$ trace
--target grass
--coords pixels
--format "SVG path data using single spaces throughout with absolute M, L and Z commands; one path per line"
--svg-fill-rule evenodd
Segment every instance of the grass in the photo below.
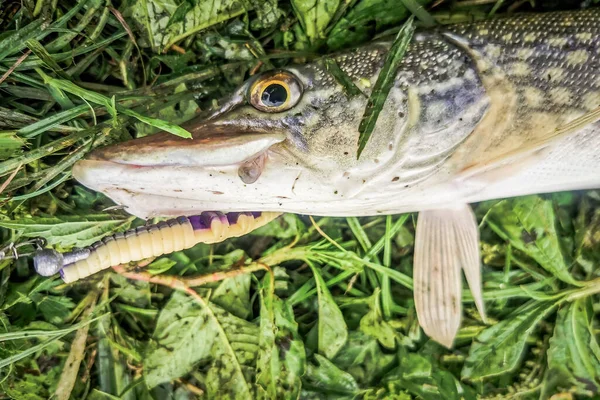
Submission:
M 195 1 L 3 1 L 0 8 L 0 247 L 15 243 L 21 258 L 0 257 L 0 399 L 73 399 L 294 398 L 440 399 L 455 398 L 545 398 L 554 395 L 590 397 L 600 393 L 600 353 L 597 324 L 600 260 L 600 192 L 564 193 L 482 203 L 475 208 L 481 225 L 484 293 L 490 324 L 481 323 L 469 293 L 464 293 L 465 318 L 454 349 L 448 351 L 421 334 L 412 302 L 412 250 L 415 218 L 411 215 L 365 218 L 320 218 L 315 224 L 305 217 L 288 214 L 251 235 L 162 257 L 141 270 L 116 269 L 72 285 L 36 275 L 26 254 L 32 250 L 31 239 L 44 236 L 50 246 L 62 250 L 88 245 L 104 235 L 144 223 L 70 179 L 70 166 L 95 147 L 164 129 L 183 135 L 177 126 L 238 86 L 252 72 L 303 61 L 369 40 L 383 32 L 396 32 L 414 11 L 415 25 L 428 26 L 434 18 L 448 22 L 530 8 L 523 1 L 396 1 L 378 0 L 266 1 L 203 0 Z M 536 11 L 552 8 L 555 2 L 539 2 Z M 562 7 L 578 8 L 579 1 L 562 3 Z

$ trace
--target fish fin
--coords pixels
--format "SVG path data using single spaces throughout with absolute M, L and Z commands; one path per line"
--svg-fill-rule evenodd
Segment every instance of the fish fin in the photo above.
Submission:
M 450 349 L 460 326 L 462 315 L 462 282 L 461 269 L 464 269 L 466 277 L 475 299 L 476 305 L 483 319 L 485 319 L 481 286 L 478 228 L 475 217 L 469 205 L 463 204 L 456 208 L 450 209 L 428 210 L 420 212 L 416 229 L 413 280 L 414 278 L 414 294 L 418 320 L 425 333 L 436 341 Z
M 460 211 L 460 215 L 454 219 L 454 226 L 461 264 L 470 290 L 473 296 L 475 304 L 483 322 L 487 324 L 487 321 L 483 299 L 479 242 L 479 229 L 475 215 L 471 207 L 465 204 Z
M 461 294 L 462 290 L 461 266 L 453 223 L 453 210 L 427 210 L 419 213 L 415 238 L 414 263 L 413 272 L 415 305 L 419 322 L 425 333 L 434 340 L 449 348 L 451 348 L 460 325 L 462 314 Z
M 572 135 L 577 134 L 585 127 L 600 121 L 600 106 L 594 109 L 573 120 L 558 127 L 553 131 L 532 143 L 498 155 L 486 161 L 469 166 L 463 169 L 456 178 L 457 181 L 464 181 L 468 179 L 475 178 L 482 180 L 496 180 L 510 175 L 515 171 L 519 170 L 540 158 L 544 156 L 544 151 L 556 142 Z

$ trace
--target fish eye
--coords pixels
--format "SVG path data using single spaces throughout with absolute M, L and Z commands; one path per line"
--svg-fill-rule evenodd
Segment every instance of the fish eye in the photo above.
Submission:
M 297 104 L 301 96 L 303 88 L 298 78 L 290 72 L 284 71 L 273 71 L 260 76 L 251 86 L 248 95 L 250 104 L 260 111 L 273 113 L 285 111 L 291 108 Z

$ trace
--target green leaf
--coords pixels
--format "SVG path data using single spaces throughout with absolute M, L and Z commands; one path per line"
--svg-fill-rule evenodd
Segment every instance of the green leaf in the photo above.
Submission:
M 192 138 L 191 133 L 179 126 L 163 120 L 142 115 L 137 112 L 116 104 L 114 95 L 112 99 L 93 91 L 82 88 L 71 82 L 64 80 L 52 78 L 39 69 L 35 69 L 48 85 L 80 97 L 88 101 L 101 105 L 106 108 L 111 115 L 116 119 L 116 111 L 128 116 L 133 117 L 144 123 L 181 137 L 186 138 Z
M 549 370 L 545 382 L 545 393 L 550 394 L 560 391 L 569 391 L 579 395 L 587 397 L 600 394 L 600 348 L 595 335 L 593 323 L 594 321 L 593 298 L 590 296 L 578 299 L 572 303 L 563 305 L 559 311 L 553 334 L 547 353 Z
M 18 134 L 26 138 L 32 138 L 65 122 L 69 121 L 75 118 L 89 110 L 89 105 L 85 104 L 74 107 L 71 109 L 60 112 L 38 121 L 27 125 L 19 129 Z
M 319 312 L 318 319 L 318 348 L 319 352 L 329 358 L 333 358 L 339 350 L 345 343 L 348 335 L 347 327 L 342 313 L 330 293 L 325 282 L 317 268 L 310 264 L 314 275 L 318 297 L 318 308 Z
M 335 14 L 340 4 L 340 0 L 292 0 L 291 3 L 295 13 L 299 20 L 306 34 L 313 43 L 325 38 L 325 32 L 328 26 Z
M 260 332 L 259 344 L 260 353 L 257 363 L 257 372 L 256 381 L 258 398 L 270 399 L 281 398 L 297 398 L 301 388 L 301 378 L 305 371 L 306 365 L 306 356 L 303 342 L 299 334 L 292 307 L 272 293 L 268 283 L 269 275 L 265 279 L 267 287 L 261 289 Z
M 0 220 L 0 227 L 11 229 L 18 231 L 25 237 L 43 237 L 47 240 L 49 245 L 59 245 L 63 247 L 85 247 L 99 240 L 108 233 L 128 229 L 134 218 L 130 217 L 126 219 L 116 219 L 112 216 L 108 214 L 92 214 L 85 216 L 34 217 L 14 220 Z
M 144 34 L 144 40 L 140 40 L 140 45 L 152 47 L 156 53 L 161 53 L 172 45 L 197 32 L 235 17 L 245 12 L 243 1 L 231 0 L 201 0 L 190 2 L 186 1 L 180 2 L 173 0 L 154 1 L 150 4 L 141 1 L 131 2 L 131 6 L 122 13 L 131 24 Z
M 327 39 L 327 44 L 330 49 L 337 50 L 346 47 L 355 46 L 368 40 L 372 37 L 374 30 L 379 32 L 389 27 L 397 26 L 408 17 L 410 13 L 401 1 L 377 0 L 361 0 L 344 15 L 334 26 Z M 425 5 L 431 3 L 432 0 L 418 0 L 418 4 Z
M 151 388 L 183 376 L 193 370 L 200 361 L 206 366 L 205 383 L 207 398 L 213 398 L 217 395 L 235 398 L 251 398 L 252 394 L 248 366 L 253 365 L 258 351 L 258 330 L 256 326 L 234 316 L 214 304 L 201 304 L 195 299 L 177 290 L 172 296 L 159 315 L 151 344 L 144 362 L 144 377 L 147 385 Z
M 0 160 L 4 160 L 15 156 L 21 152 L 21 148 L 25 146 L 27 142 L 21 138 L 17 136 L 16 132 L 0 132 Z
M 394 349 L 396 346 L 396 340 L 397 333 L 383 318 L 380 305 L 380 290 L 379 287 L 371 297 L 370 305 L 370 310 L 360 321 L 360 330 L 365 333 L 377 339 L 381 345 L 388 349 Z
M 75 306 L 75 303 L 70 298 L 58 296 L 35 294 L 34 301 L 38 309 L 46 320 L 54 324 L 59 324 L 65 321 L 65 320 L 69 315 L 71 311 Z
M 250 292 L 251 274 L 241 274 L 234 277 L 223 280 L 216 289 L 213 290 L 211 297 L 211 301 L 218 305 L 227 311 L 240 318 L 246 319 L 250 316 L 252 309 L 250 301 Z
M 424 400 L 434 400 L 457 399 L 462 397 L 458 395 L 457 387 L 461 386 L 460 382 L 450 373 L 437 367 L 427 358 L 419 354 L 409 353 L 405 350 L 401 348 L 398 355 L 400 366 L 389 372 L 382 380 L 382 386 L 386 388 L 387 392 L 391 394 L 399 393 L 402 389 Z
M 181 124 L 191 119 L 198 114 L 199 108 L 195 101 L 192 99 L 185 99 L 171 106 L 162 108 L 156 113 L 156 117 L 160 120 L 164 121 L 168 121 L 172 124 Z M 145 123 L 136 123 L 137 133 L 137 137 L 142 137 L 156 132 L 158 128 L 153 125 L 149 125 Z M 187 86 L 183 83 L 174 88 L 174 93 L 182 93 L 187 91 Z
M 527 196 L 514 199 L 501 201 L 490 209 L 486 219 L 487 223 L 499 236 L 508 241 L 513 247 L 522 251 L 532 258 L 543 268 L 557 278 L 569 284 L 580 285 L 569 273 L 569 267 L 561 250 L 558 234 L 555 225 L 556 218 L 551 200 L 546 200 L 538 196 Z
M 361 121 L 359 127 L 359 134 L 357 158 L 359 158 L 367 143 L 375 127 L 379 115 L 385 103 L 390 90 L 394 83 L 398 68 L 410 43 L 414 32 L 413 17 L 411 17 L 404 25 L 398 33 L 386 58 L 379 74 L 368 101 Z
M 0 60 L 3 60 L 7 56 L 16 52 L 23 48 L 24 44 L 28 39 L 33 38 L 42 33 L 48 26 L 48 22 L 42 18 L 39 18 L 15 31 L 12 34 L 0 41 Z
M 41 43 L 34 39 L 30 39 L 26 41 L 27 47 L 37 56 L 41 59 L 44 64 L 64 79 L 70 80 L 69 75 L 64 72 L 64 71 L 51 55 L 44 47 Z
M 336 61 L 332 58 L 326 57 L 323 61 L 328 72 L 334 77 L 338 84 L 340 84 L 348 97 L 360 96 L 364 94 L 360 90 L 354 83 L 351 79 L 339 66 Z
M 303 233 L 306 229 L 305 225 L 296 214 L 286 213 L 268 224 L 251 232 L 252 235 L 261 236 L 272 236 L 278 239 L 287 239 L 295 237 Z
M 381 348 L 377 339 L 360 331 L 350 331 L 346 345 L 338 352 L 333 361 L 338 367 L 352 375 L 358 384 L 362 387 L 367 387 L 376 384 L 384 372 L 388 371 L 394 364 L 396 360 L 395 354 L 384 353 Z
M 283 14 L 281 10 L 277 6 L 279 0 L 248 0 L 251 6 L 257 14 L 257 19 L 253 20 L 251 24 L 252 29 L 267 29 L 271 28 L 276 25 L 279 19 Z
M 314 356 L 318 364 L 316 365 L 310 363 L 305 374 L 302 379 L 304 383 L 308 386 L 323 392 L 331 392 L 341 394 L 354 395 L 358 393 L 359 388 L 354 378 L 347 372 L 342 370 L 326 358 L 316 353 Z
M 484 330 L 479 334 L 473 343 L 462 371 L 462 379 L 476 380 L 490 377 L 514 370 L 518 366 L 528 338 L 541 320 L 554 309 L 553 303 L 548 301 L 542 302 L 531 300 L 513 312 L 505 319 L 495 325 Z

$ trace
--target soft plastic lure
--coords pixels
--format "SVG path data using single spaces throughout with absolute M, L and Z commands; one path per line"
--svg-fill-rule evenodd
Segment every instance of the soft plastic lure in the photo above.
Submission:
M 40 275 L 49 276 L 59 273 L 66 283 L 73 282 L 113 266 L 155 257 L 190 248 L 200 243 L 218 243 L 228 238 L 242 236 L 266 224 L 276 218 L 281 213 L 267 212 L 232 212 L 228 213 L 214 212 L 204 212 L 199 215 L 187 217 L 181 217 L 111 235 L 87 247 L 62 254 L 52 249 L 45 249 L 37 251 L 34 257 L 34 267 Z

